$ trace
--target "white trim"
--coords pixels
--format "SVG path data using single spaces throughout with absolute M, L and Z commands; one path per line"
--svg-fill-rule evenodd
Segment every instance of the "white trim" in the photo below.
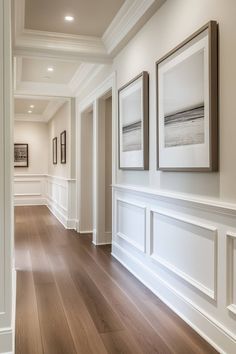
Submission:
M 235 347 L 236 335 L 230 331 L 222 324 L 213 318 L 207 313 L 188 298 L 177 290 L 151 270 L 149 267 L 142 263 L 135 257 L 118 245 L 117 243 L 113 242 L 112 256 L 114 257 L 139 280 L 165 303 L 169 307 L 188 324 L 201 336 L 208 342 L 218 351 L 222 354 L 227 354 L 229 349 L 230 347 L 233 354 Z M 190 322 L 189 318 L 193 319 Z M 185 313 L 189 315 L 186 317 Z
M 235 262 L 233 252 L 234 242 L 236 242 L 236 233 L 234 232 L 229 231 L 226 235 L 227 251 L 227 309 L 235 315 L 236 315 L 236 303 L 234 303 L 234 299 L 233 297 L 234 291 L 234 287 L 236 287 L 236 284 L 234 284 L 234 275 L 235 271 L 234 266 Z
M 133 37 L 135 33 L 137 33 L 140 28 L 157 10 L 164 2 L 163 0 L 135 0 L 133 1 L 125 1 L 123 5 L 120 9 L 107 29 L 104 34 L 102 38 L 108 53 L 114 55 L 123 47 L 126 42 L 128 35 L 130 40 L 131 32 Z
M 192 208 L 197 208 L 206 211 L 210 211 L 212 212 L 236 216 L 236 203 L 231 203 L 225 202 L 221 200 L 199 197 L 192 195 L 177 193 L 173 193 L 165 191 L 157 190 L 149 188 L 139 187 L 127 185 L 113 184 L 113 189 L 119 191 L 126 191 L 133 194 L 137 194 L 140 196 L 142 195 L 147 197 L 171 202 L 172 203 L 178 203 L 178 205 L 182 204 Z
M 87 230 L 83 231 L 79 231 L 79 234 L 92 234 L 93 232 L 93 230 L 89 231 L 85 231 Z

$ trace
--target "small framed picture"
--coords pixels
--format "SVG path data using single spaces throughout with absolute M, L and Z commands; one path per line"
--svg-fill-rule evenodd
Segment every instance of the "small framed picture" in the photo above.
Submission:
M 162 58 L 156 64 L 157 90 L 157 169 L 165 171 L 218 171 L 218 65 L 217 24 L 215 21 L 211 21 Z
M 60 134 L 60 138 L 61 152 L 61 164 L 66 164 L 66 131 L 64 131 Z
M 147 72 L 142 72 L 142 73 L 122 87 L 118 90 L 119 110 L 119 168 L 125 170 L 148 170 L 149 166 L 149 76 Z
M 23 144 L 17 143 L 15 144 L 14 145 L 14 167 L 26 167 L 26 169 L 29 165 L 28 148 L 28 144 Z
M 53 164 L 57 164 L 57 137 L 56 137 L 55 138 L 54 137 L 52 141 L 53 153 Z

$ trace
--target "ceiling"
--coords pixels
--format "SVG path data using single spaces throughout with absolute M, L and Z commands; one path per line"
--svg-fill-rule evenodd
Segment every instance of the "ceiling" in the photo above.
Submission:
M 59 84 L 68 84 L 72 78 L 78 68 L 79 68 L 80 64 L 79 62 L 71 62 L 61 61 L 53 59 L 27 58 L 23 58 L 22 63 L 22 75 L 21 77 L 22 81 L 33 82 L 39 82 Z M 49 72 L 48 69 L 53 69 L 53 72 Z
M 63 104 L 69 100 L 68 98 L 57 97 L 53 97 L 31 96 L 32 97 L 21 95 L 23 96 L 16 96 L 14 100 L 14 110 L 15 120 L 20 121 L 42 122 L 47 123 L 55 114 Z
M 12 25 L 13 39 L 14 69 L 14 93 L 20 100 L 16 99 L 15 108 L 19 119 L 28 118 L 28 106 L 31 101 L 35 108 L 31 115 L 37 119 L 48 119 L 49 114 L 57 105 L 54 101 L 50 101 L 45 108 L 47 97 L 77 97 L 99 73 L 106 66 L 111 66 L 115 56 L 164 2 L 166 0 L 12 0 L 14 4 L 14 20 Z M 67 14 L 74 17 L 73 22 L 67 22 L 63 19 Z M 33 97 L 41 97 L 38 103 L 33 102 Z M 54 68 L 50 72 L 48 68 Z
M 28 111 L 31 110 L 32 112 L 32 114 L 42 115 L 44 112 L 50 101 L 49 99 L 37 99 L 31 98 L 33 99 L 27 98 L 15 98 L 15 114 L 29 114 Z M 33 105 L 35 107 L 31 108 L 33 107 L 29 107 Z
M 25 28 L 27 29 L 71 34 L 101 37 L 125 1 L 123 0 L 43 0 L 25 0 Z M 67 22 L 63 19 L 66 15 L 70 15 L 74 17 L 74 22 Z

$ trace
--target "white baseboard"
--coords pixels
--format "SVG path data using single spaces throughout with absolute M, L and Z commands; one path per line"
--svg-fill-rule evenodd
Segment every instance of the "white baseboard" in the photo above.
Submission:
M 84 230 L 86 231 L 77 231 L 81 234 L 93 234 L 93 233 L 92 229 L 91 231 L 87 230 L 89 231 Z
M 60 211 L 53 203 L 48 200 L 47 201 L 46 205 L 48 208 L 52 213 L 58 220 L 66 229 L 71 229 L 76 230 L 76 220 L 71 219 L 67 219 L 67 217 L 63 214 Z
M 105 242 L 95 243 L 93 240 L 92 243 L 96 246 L 109 245 L 111 245 L 111 242 Z
M 139 280 L 164 302 L 169 307 L 176 313 L 200 335 L 218 351 L 222 354 L 235 354 L 235 335 L 217 321 L 211 317 L 187 298 L 185 297 L 173 288 L 155 273 L 146 265 L 121 247 L 116 243 L 114 242 L 112 246 L 112 255 Z

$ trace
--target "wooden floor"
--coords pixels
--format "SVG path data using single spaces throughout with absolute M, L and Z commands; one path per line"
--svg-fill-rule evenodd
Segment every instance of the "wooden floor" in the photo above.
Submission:
M 96 354 L 113 353 L 143 353 L 147 354 L 156 353 L 166 354 L 171 353 L 185 354 L 200 353 L 216 353 L 216 351 L 136 279 L 110 255 L 110 247 L 106 246 L 97 248 L 91 244 L 91 238 L 87 236 L 80 236 L 73 231 L 66 231 L 46 207 L 16 207 L 15 212 L 15 238 L 17 281 L 16 338 L 16 354 L 57 354 L 92 353 Z

